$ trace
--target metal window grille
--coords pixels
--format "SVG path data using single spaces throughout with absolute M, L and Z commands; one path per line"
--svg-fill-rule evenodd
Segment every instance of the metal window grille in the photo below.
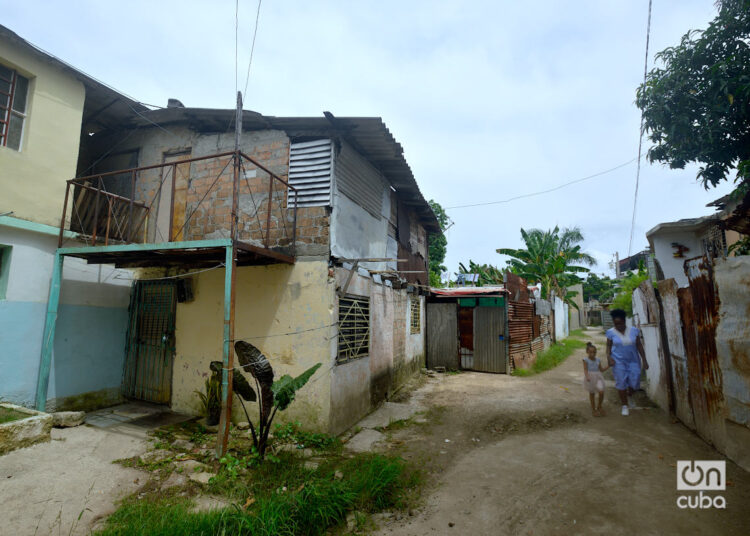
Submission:
M 415 297 L 410 300 L 410 334 L 416 334 L 420 333 L 421 329 L 421 309 L 419 297 Z
M 342 364 L 357 358 L 367 356 L 369 352 L 370 332 L 370 307 L 369 298 L 359 297 L 348 295 L 339 299 L 339 322 L 338 349 L 337 364 Z
M 706 231 L 702 238 L 702 245 L 704 253 L 710 258 L 714 258 L 720 256 L 726 256 L 727 250 L 725 231 L 716 224 Z
M 10 68 L 0 65 L 0 146 L 6 146 L 16 150 L 20 150 L 26 114 L 29 80 Z

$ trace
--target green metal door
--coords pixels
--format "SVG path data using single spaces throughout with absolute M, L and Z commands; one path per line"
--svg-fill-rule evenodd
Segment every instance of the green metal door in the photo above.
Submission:
M 174 339 L 177 296 L 175 281 L 135 281 L 130 304 L 123 386 L 123 393 L 125 397 L 164 404 L 169 404 L 171 397 L 172 370 L 175 347 Z

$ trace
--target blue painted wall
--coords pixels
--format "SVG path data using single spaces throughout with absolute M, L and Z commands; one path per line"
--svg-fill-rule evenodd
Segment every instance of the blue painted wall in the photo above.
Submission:
M 127 308 L 72 305 L 61 304 L 59 309 L 48 395 L 48 400 L 60 399 L 89 392 L 119 388 L 121 384 L 128 313 Z M 11 402 L 33 407 L 35 395 L 46 307 L 45 303 L 0 301 L 0 397 Z

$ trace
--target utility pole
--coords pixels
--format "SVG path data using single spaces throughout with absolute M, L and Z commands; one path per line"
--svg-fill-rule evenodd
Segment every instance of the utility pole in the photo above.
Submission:
M 235 145 L 233 159 L 233 174 L 232 207 L 230 229 L 231 245 L 227 246 L 225 257 L 225 286 L 224 309 L 223 349 L 222 383 L 222 407 L 217 440 L 216 452 L 218 457 L 225 456 L 227 449 L 229 430 L 231 425 L 233 385 L 234 353 L 235 302 L 236 262 L 236 243 L 238 239 L 238 203 L 239 177 L 241 165 L 240 145 L 242 130 L 242 94 L 238 90 L 235 124 Z

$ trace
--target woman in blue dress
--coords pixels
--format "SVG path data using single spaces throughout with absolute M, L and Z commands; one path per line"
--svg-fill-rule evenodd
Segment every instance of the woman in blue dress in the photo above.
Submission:
M 629 415 L 629 407 L 634 409 L 635 405 L 631 397 L 633 393 L 640 388 L 641 362 L 644 369 L 648 369 L 648 364 L 645 358 L 645 352 L 640 337 L 640 330 L 634 327 L 626 328 L 626 312 L 620 309 L 610 311 L 614 326 L 606 331 L 607 343 L 606 350 L 609 365 L 612 367 L 615 380 L 615 386 L 618 391 L 622 405 L 621 412 L 623 416 Z

